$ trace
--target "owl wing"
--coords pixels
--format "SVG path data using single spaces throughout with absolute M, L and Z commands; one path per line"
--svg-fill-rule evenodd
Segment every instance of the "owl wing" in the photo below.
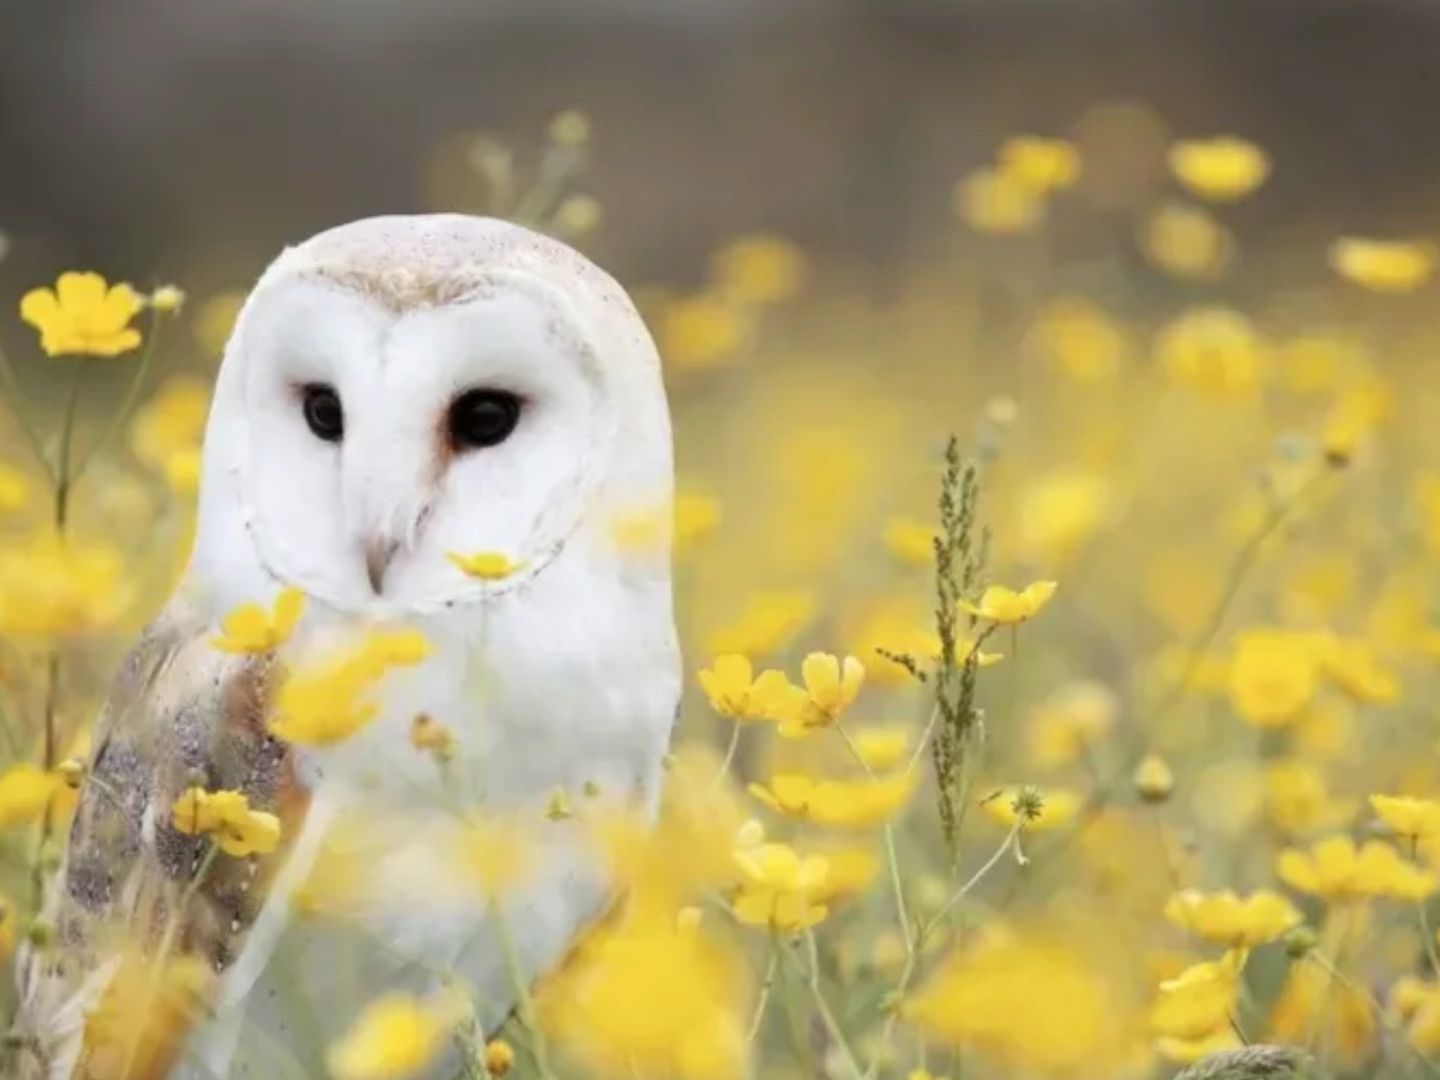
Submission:
M 18 1044 L 21 1080 L 146 1080 L 167 1075 L 191 1025 L 203 1018 L 210 985 L 234 961 L 265 901 L 269 886 L 285 856 L 285 844 L 267 856 L 237 858 L 218 853 L 207 859 L 210 841 L 173 828 L 173 803 L 191 786 L 242 791 L 252 808 L 277 814 L 285 838 L 297 835 L 308 801 L 295 777 L 289 748 L 266 731 L 265 714 L 276 670 L 273 655 L 229 655 L 211 646 L 209 624 L 178 598 L 149 627 L 122 665 L 96 727 L 93 754 L 71 826 L 66 851 L 44 911 L 51 932 L 43 945 L 31 947 L 22 964 Z M 161 984 L 166 1008 L 143 1008 L 124 982 L 136 970 L 147 973 L 138 990 Z M 175 1030 L 148 1032 L 137 1041 L 136 1025 L 153 1019 Z M 184 964 L 183 991 L 165 983 Z

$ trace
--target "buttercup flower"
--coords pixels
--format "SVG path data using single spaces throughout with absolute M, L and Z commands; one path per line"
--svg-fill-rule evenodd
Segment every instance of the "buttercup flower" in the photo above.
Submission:
M 1054 581 L 1036 581 L 1017 592 L 1005 586 L 993 585 L 986 588 L 977 604 L 967 601 L 960 601 L 960 607 L 972 615 L 998 623 L 1011 624 L 1031 619 L 1052 598 L 1058 586 Z
M 1188 1041 L 1204 1039 L 1229 1026 L 1238 999 L 1239 977 L 1245 961 L 1245 952 L 1232 949 L 1219 960 L 1192 965 L 1175 978 L 1160 982 L 1158 998 L 1151 1012 L 1151 1026 L 1157 1035 Z
M 245 604 L 233 610 L 221 621 L 221 634 L 211 639 L 214 647 L 225 652 L 258 654 L 276 650 L 289 639 L 304 609 L 304 595 L 297 587 L 286 587 L 278 593 L 269 612 L 258 604 Z
M 63 783 L 63 779 L 56 773 L 48 772 L 28 763 L 20 763 L 11 766 L 0 774 L 0 829 L 5 829 L 34 820 L 42 814 Z
M 782 672 L 771 670 L 764 671 L 756 679 L 750 661 L 742 655 L 730 654 L 717 657 L 711 668 L 698 671 L 698 678 L 713 708 L 722 715 L 740 721 L 748 721 L 773 718 L 781 703 L 787 700 L 793 689 Z
M 914 785 L 910 776 L 903 774 L 878 780 L 864 779 L 854 781 L 818 780 L 799 774 L 776 774 L 767 784 L 750 784 L 750 792 L 777 813 L 808 820 L 818 825 L 860 827 L 878 824 L 894 817 L 906 804 Z
M 230 790 L 210 792 L 198 787 L 192 787 L 183 793 L 173 805 L 171 816 L 175 830 L 190 835 L 210 835 L 223 853 L 239 858 L 257 854 L 267 854 L 275 849 L 281 837 L 280 822 L 274 814 L 251 809 L 246 796 L 241 792 Z
M 826 859 L 818 855 L 801 856 L 788 844 L 763 842 L 752 846 L 738 846 L 733 855 L 742 876 L 741 885 L 732 902 L 732 910 L 737 920 L 746 925 L 767 926 L 786 932 L 797 932 L 815 925 L 827 916 L 827 906 L 814 900 L 824 887 L 829 869 Z
M 427 1002 L 406 994 L 385 995 L 367 1007 L 344 1036 L 329 1049 L 326 1061 L 334 1080 L 405 1080 L 418 1074 L 437 1057 L 450 1033 L 464 1016 L 463 1000 L 451 995 L 442 995 L 436 1000 Z
M 1305 635 L 1275 629 L 1256 629 L 1242 634 L 1236 642 L 1229 680 L 1231 701 L 1240 717 L 1259 727 L 1276 727 L 1291 723 L 1302 708 L 1309 703 L 1317 688 L 1318 662 L 1313 640 Z
M 1226 135 L 1205 139 L 1179 141 L 1171 147 L 1168 157 L 1170 169 L 1179 181 L 1198 196 L 1218 202 L 1235 201 L 1253 192 L 1267 179 L 1270 172 L 1270 162 L 1264 150 L 1249 141 L 1235 136 Z
M 37 288 L 25 294 L 20 305 L 21 318 L 40 332 L 42 348 L 48 356 L 88 356 L 113 357 L 139 347 L 142 335 L 129 324 L 143 308 L 145 302 L 127 283 L 109 285 L 101 275 L 91 272 L 67 272 L 60 275 L 54 288 Z
M 1428 242 L 1390 241 L 1350 237 L 1335 240 L 1329 251 L 1329 264 L 1340 275 L 1353 283 L 1375 292 L 1396 294 L 1412 292 L 1426 283 L 1433 274 L 1437 258 L 1436 248 Z
M 1288 849 L 1279 854 L 1277 872 L 1282 881 L 1299 891 L 1314 894 L 1333 903 L 1371 898 L 1386 898 L 1414 902 L 1431 895 L 1438 884 L 1435 875 L 1404 860 L 1392 846 L 1377 840 L 1367 840 L 1358 848 L 1348 836 L 1335 836 L 1318 841 L 1307 851 Z
M 447 553 L 448 560 L 468 576 L 486 581 L 495 581 L 502 580 L 512 575 L 524 565 L 501 552 L 486 551 L 469 554 L 451 552 Z
M 778 721 L 780 734 L 788 738 L 797 738 L 813 730 L 832 725 L 856 698 L 864 680 L 864 668 L 856 657 L 846 656 L 843 661 L 835 655 L 817 652 L 808 654 L 802 662 L 803 690 L 791 686 L 774 708 L 774 718 Z
M 369 723 L 378 714 L 378 706 L 370 697 L 371 691 L 392 668 L 418 665 L 428 654 L 429 646 L 422 634 L 412 630 L 373 630 L 351 651 L 322 663 L 286 673 L 277 692 L 270 730 L 281 739 L 301 745 L 326 746 L 349 738 Z
M 1018 820 L 1023 830 L 1044 830 L 1065 824 L 1073 819 L 1081 807 L 1081 798 L 1074 792 L 1062 789 L 1047 789 L 1043 791 L 1033 788 L 1014 786 L 1004 788 L 983 799 L 982 805 L 987 815 L 1003 826 L 1014 826 Z
M 743 304 L 770 305 L 790 299 L 802 289 L 808 276 L 808 264 L 803 252 L 793 243 L 774 236 L 757 235 L 737 238 L 712 255 L 709 269 L 712 280 L 720 292 Z
M 956 212 L 967 224 L 978 231 L 999 235 L 1023 234 L 1035 231 L 1046 216 L 1046 206 L 1043 195 L 1027 184 L 1000 170 L 983 169 L 973 172 L 955 186 L 953 200 Z
M 1414 840 L 1429 839 L 1440 835 L 1440 804 L 1433 800 L 1402 796 L 1391 796 L 1375 794 L 1369 797 L 1370 804 L 1381 821 L 1397 836 Z
M 1171 922 L 1209 941 L 1234 949 L 1249 948 L 1275 941 L 1303 920 L 1300 912 L 1284 897 L 1268 890 L 1261 890 L 1242 898 L 1229 889 L 1207 894 L 1193 889 L 1174 894 L 1166 905 L 1165 915 Z
M 1027 189 L 1043 194 L 1071 187 L 1082 172 L 1080 154 L 1072 144 L 1063 139 L 1029 135 L 1016 135 L 1006 140 L 999 149 L 997 159 L 1002 175 Z
M 1267 354 L 1264 345 L 1249 319 L 1240 313 L 1224 308 L 1198 308 L 1181 314 L 1160 329 L 1155 340 L 1154 349 L 1157 359 L 1177 384 L 1217 400 L 1250 400 L 1259 386 Z

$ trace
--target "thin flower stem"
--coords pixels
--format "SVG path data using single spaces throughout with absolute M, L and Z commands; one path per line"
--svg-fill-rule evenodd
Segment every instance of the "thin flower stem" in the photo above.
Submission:
M 779 958 L 778 947 L 772 938 L 769 951 L 767 966 L 753 1016 L 747 1033 L 746 1046 L 752 1046 L 759 1032 L 767 1010 L 777 969 Z
M 1373 1012 L 1380 1026 L 1391 1031 L 1399 1030 L 1399 1026 L 1383 1005 L 1368 988 L 1355 982 L 1338 969 L 1335 964 L 1319 950 L 1315 949 L 1306 956 L 1318 965 L 1337 982 L 1363 1000 Z M 1440 1076 L 1440 1067 L 1411 1045 L 1408 1039 L 1402 1039 L 1401 1042 L 1432 1075 Z
M 902 936 L 908 951 L 912 946 L 911 924 L 903 887 L 895 839 L 895 830 L 892 823 L 887 822 L 884 829 L 884 836 L 888 867 L 895 901 L 897 918 Z M 842 723 L 837 720 L 835 727 L 841 735 L 852 755 L 873 783 L 878 783 L 879 779 Z
M 30 446 L 33 455 L 45 473 L 47 481 L 53 489 L 55 482 L 54 469 L 44 446 L 44 441 L 32 425 L 31 419 L 34 414 L 34 409 L 19 382 L 5 352 L 0 348 L 0 390 L 11 399 L 11 413 Z
M 552 1080 L 556 1076 L 550 1067 L 545 1040 L 539 1029 L 528 984 L 524 976 L 497 896 L 490 903 L 493 923 L 504 960 L 507 975 L 516 998 L 516 1012 L 531 1037 L 530 1049 L 537 1072 L 542 1080 Z
M 1431 966 L 1432 973 L 1435 977 L 1440 978 L 1440 956 L 1437 956 L 1437 943 L 1435 935 L 1430 928 L 1426 906 L 1424 900 L 1419 900 L 1416 905 L 1419 925 L 1426 954 Z
M 731 768 L 737 754 L 741 735 L 741 726 L 739 721 L 735 721 L 725 755 L 709 790 L 708 794 L 713 795 L 723 783 Z
M 894 988 L 888 996 L 892 1005 L 864 1076 L 862 1080 L 874 1080 L 880 1067 L 882 1050 L 889 1045 L 899 1016 L 900 1004 L 918 967 L 919 955 L 930 935 L 954 906 L 960 902 L 999 862 L 1016 841 L 1021 825 L 1018 818 L 1001 843 L 986 861 L 917 931 L 913 946 L 908 949 L 905 964 Z
M 809 971 L 803 970 L 797 962 L 798 974 L 804 979 L 819 1015 L 828 1033 L 840 1051 L 847 1068 L 856 1080 L 862 1080 L 864 1074 L 859 1065 L 858 1060 L 820 987 L 820 970 L 818 956 L 818 947 L 812 927 L 805 932 L 805 940 L 809 963 Z
M 543 226 L 545 214 L 551 209 L 569 181 L 577 175 L 584 160 L 584 153 L 577 148 L 568 146 L 551 146 L 542 158 L 536 179 L 517 205 L 514 216 L 517 222 L 535 227 Z
M 152 309 L 145 344 L 134 373 L 119 407 L 112 415 L 111 421 L 101 435 L 80 458 L 70 479 L 72 485 L 78 481 L 92 463 L 125 427 L 138 403 L 158 347 L 160 315 Z

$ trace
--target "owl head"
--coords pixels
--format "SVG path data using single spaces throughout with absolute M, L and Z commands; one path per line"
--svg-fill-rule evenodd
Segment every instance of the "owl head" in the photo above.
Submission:
M 283 253 L 265 272 L 241 312 L 224 357 L 206 435 L 199 522 L 192 568 L 230 601 L 253 600 L 278 584 L 293 585 L 341 612 L 415 612 L 436 611 L 523 587 L 573 547 L 600 558 L 610 522 L 627 508 L 669 505 L 672 477 L 669 421 L 655 346 L 624 291 L 601 270 L 561 243 L 507 223 L 456 214 L 372 218 L 335 228 Z M 480 552 L 501 554 L 519 568 L 499 581 L 468 577 L 448 556 Z

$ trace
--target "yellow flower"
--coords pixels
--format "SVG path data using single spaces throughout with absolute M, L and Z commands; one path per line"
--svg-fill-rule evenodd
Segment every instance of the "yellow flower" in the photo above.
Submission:
M 782 702 L 786 700 L 793 689 L 781 671 L 767 670 L 754 679 L 752 665 L 746 657 L 735 653 L 716 657 L 712 667 L 698 672 L 698 678 L 713 708 L 722 715 L 740 721 L 771 719 Z
M 1333 242 L 1329 251 L 1329 265 L 1341 276 L 1353 283 L 1375 292 L 1396 294 L 1412 292 L 1428 282 L 1434 271 L 1437 254 L 1434 244 L 1416 241 L 1388 241 L 1351 237 L 1343 237 Z
M 1016 135 L 1006 140 L 999 149 L 997 160 L 1001 173 L 1008 179 L 1033 192 L 1045 194 L 1073 186 L 1081 172 L 1080 154 L 1072 144 L 1063 139 L 1028 135 Z
M 439 761 L 448 761 L 453 757 L 456 741 L 453 732 L 446 726 L 436 721 L 427 713 L 416 714 L 412 721 L 410 736 L 411 745 L 419 751 L 431 753 Z
M 177 455 L 197 452 L 200 447 L 209 407 L 210 393 L 208 384 L 198 378 L 176 377 L 167 380 L 156 394 L 137 411 L 129 428 L 129 444 L 132 452 L 141 463 L 154 470 L 163 470 Z
M 1031 717 L 1028 728 L 1028 743 L 1038 765 L 1048 767 L 1069 764 L 1079 759 L 1089 748 L 1103 739 L 1113 726 L 1119 707 L 1117 695 L 1108 687 L 1098 682 L 1080 681 L 1065 687 L 1040 705 Z
M 1338 1064 L 1346 1073 L 1356 1070 L 1373 1051 L 1375 1043 L 1375 1016 L 1366 993 L 1347 980 L 1336 979 L 1316 962 L 1292 963 L 1285 984 L 1271 1012 L 1269 1039 L 1303 1046 L 1309 1042 L 1312 1033 L 1324 1033 L 1326 1044 L 1339 1059 Z
M 1350 801 L 1337 799 L 1330 795 L 1320 772 L 1308 761 L 1297 759 L 1275 759 L 1266 763 L 1264 770 L 1264 794 L 1266 810 L 1272 822 L 1284 832 L 1294 835 L 1341 827 L 1354 815 L 1354 805 Z
M 148 297 L 148 304 L 155 311 L 166 314 L 172 314 L 178 312 L 183 305 L 186 298 L 184 291 L 172 284 L 158 286 Z
M 1098 306 L 1084 299 L 1066 298 L 1051 302 L 1042 309 L 1029 331 L 1027 345 L 1069 377 L 1082 384 L 1098 384 L 1111 381 L 1116 377 L 1129 350 L 1129 342 L 1122 325 Z M 927 551 L 927 564 L 934 554 Z
M 255 603 L 242 605 L 229 613 L 222 621 L 220 635 L 212 639 L 213 647 L 225 652 L 258 654 L 274 651 L 289 639 L 304 609 L 305 598 L 300 589 L 292 586 L 279 591 L 270 611 Z
M 807 261 L 802 251 L 791 242 L 775 236 L 756 235 L 737 238 L 715 253 L 710 260 L 710 276 L 718 291 L 742 304 L 769 305 L 790 299 L 802 289 L 808 276 Z
M 27 763 L 20 763 L 11 766 L 0 774 L 0 829 L 6 829 L 34 820 L 42 814 L 63 783 L 63 779 L 57 774 Z
M 1377 840 L 1368 840 L 1357 849 L 1353 840 L 1345 836 L 1335 836 L 1318 841 L 1307 851 L 1288 849 L 1281 852 L 1277 862 L 1277 874 L 1285 883 L 1302 892 L 1310 893 L 1332 902 L 1372 898 L 1418 901 L 1433 893 L 1437 885 L 1435 876 L 1402 859 L 1394 847 Z
M 1209 941 L 1233 949 L 1250 948 L 1274 941 L 1302 921 L 1302 915 L 1285 897 L 1268 890 L 1260 890 L 1242 899 L 1229 889 L 1209 894 L 1191 889 L 1174 894 L 1166 904 L 1165 916 L 1178 926 Z
M 783 647 L 814 615 L 816 604 L 811 594 L 800 592 L 762 592 L 748 596 L 739 616 L 732 622 L 710 633 L 705 642 L 706 650 L 713 654 L 736 653 L 755 658 Z
M 801 670 L 804 688 L 789 687 L 774 705 L 771 717 L 778 722 L 780 734 L 788 738 L 798 738 L 816 729 L 832 725 L 857 697 L 865 676 L 865 669 L 858 659 L 848 655 L 842 660 L 833 654 L 812 652 L 803 659 Z
M 733 855 L 742 875 L 742 882 L 732 902 L 732 910 L 737 920 L 745 925 L 770 927 L 785 932 L 797 932 L 818 924 L 828 913 L 824 904 L 814 902 L 814 897 L 824 886 L 829 871 L 826 859 L 817 855 L 802 857 L 789 845 L 778 843 L 763 843 L 754 847 L 737 849 Z
M 28 475 L 20 470 L 0 462 L 0 512 L 11 512 L 25 508 L 30 501 L 33 486 Z
M 50 357 L 83 355 L 113 357 L 136 348 L 141 342 L 140 332 L 128 325 L 144 306 L 144 301 L 128 284 L 120 283 L 110 286 L 101 275 L 91 272 L 67 272 L 60 275 L 54 288 L 37 288 L 25 294 L 20 305 L 21 318 L 40 332 L 42 349 Z
M 1160 329 L 1154 344 L 1156 357 L 1176 383 L 1217 400 L 1246 400 L 1252 397 L 1259 386 L 1266 350 L 1249 319 L 1237 312 L 1221 308 L 1201 308 L 1185 312 Z
M 1058 586 L 1055 581 L 1036 581 L 1017 592 L 1005 586 L 993 585 L 986 588 L 977 604 L 967 601 L 960 601 L 960 607 L 972 615 L 998 623 L 1011 624 L 1022 622 L 1034 616 L 1053 596 Z
M 68 536 L 63 542 L 51 533 L 42 533 L 25 542 L 0 543 L 0 635 L 48 638 L 90 634 L 112 627 L 128 607 L 133 595 L 125 575 L 120 552 L 111 545 Z
M 468 576 L 486 581 L 497 581 L 510 577 L 524 565 L 502 552 L 487 551 L 468 554 L 448 552 L 447 559 Z
M 854 781 L 816 780 L 801 774 L 776 774 L 767 784 L 751 783 L 749 791 L 775 812 L 807 820 L 821 826 L 864 827 L 882 823 L 893 818 L 905 805 L 914 787 L 911 777 L 906 773 L 880 779 L 865 779 Z
M 1132 782 L 1138 794 L 1144 801 L 1152 803 L 1163 802 L 1169 798 L 1174 788 L 1174 775 L 1166 761 L 1156 754 L 1148 754 L 1141 761 L 1136 768 L 1132 778 Z
M 1000 824 L 1012 828 L 1018 820 L 1023 830 L 1044 830 L 1063 825 L 1073 820 L 1081 808 L 1082 800 L 1076 792 L 1060 789 L 1048 789 L 1044 791 L 1029 787 L 1012 786 L 1001 789 L 986 797 L 981 804 L 987 815 Z
M 1382 822 L 1397 836 L 1412 839 L 1429 839 L 1440 835 L 1440 804 L 1432 800 L 1403 796 L 1392 796 L 1373 794 L 1369 798 L 1370 804 Z
M 378 706 L 368 695 L 391 668 L 418 665 L 428 654 L 428 643 L 417 631 L 372 631 L 350 652 L 313 667 L 287 673 L 280 684 L 269 728 L 277 737 L 298 745 L 327 746 L 351 737 L 377 716 Z
M 1243 720 L 1262 728 L 1283 726 L 1293 722 L 1300 710 L 1311 701 L 1317 688 L 1317 658 L 1313 639 L 1305 635 L 1282 630 L 1264 628 L 1245 632 L 1237 640 L 1230 669 L 1229 688 L 1232 704 Z
M 1247 140 L 1235 136 L 1224 135 L 1205 139 L 1179 141 L 1171 146 L 1168 156 L 1169 166 L 1176 179 L 1197 196 L 1219 202 L 1231 202 L 1248 195 L 1264 183 L 1270 173 L 1270 161 L 1263 149 Z
M 513 1066 L 515 1059 L 514 1051 L 509 1044 L 502 1039 L 493 1039 L 486 1043 L 484 1054 L 484 1063 L 487 1074 L 491 1077 L 497 1078 L 505 1076 Z
M 1041 475 L 1025 486 L 1017 505 L 1018 546 L 1023 557 L 1046 564 L 1056 564 L 1072 558 L 1103 526 L 1111 502 L 1109 485 L 1099 476 L 1082 470 L 1062 469 Z
M 1137 1059 L 1142 1061 L 1139 1016 L 1116 978 L 1082 950 L 1083 944 L 1047 936 L 1036 927 L 1022 931 L 992 925 L 964 934 L 963 944 L 941 959 L 932 977 L 901 1005 L 903 1018 L 929 1040 L 974 1052 L 993 1064 L 988 1076 L 1070 1076 L 1113 1077 L 1130 1075 Z
M 702 369 L 718 365 L 732 358 L 750 335 L 749 317 L 730 298 L 714 294 L 702 293 L 672 300 L 663 309 L 658 335 L 665 361 L 680 367 Z
M 442 995 L 439 1000 L 426 1002 L 406 994 L 393 993 L 372 1002 L 361 1014 L 343 1037 L 328 1049 L 326 1061 L 333 1080 L 406 1080 L 419 1074 L 438 1056 L 451 1032 L 463 1018 L 464 1012 L 453 997 Z
M 1211 281 L 1219 279 L 1232 261 L 1234 245 L 1228 230 L 1203 208 L 1176 202 L 1167 202 L 1146 218 L 1141 234 L 1141 245 L 1148 259 L 1162 270 L 1178 278 Z
M 909 742 L 909 733 L 904 727 L 863 727 L 852 733 L 855 749 L 861 761 L 871 770 L 882 771 L 895 767 L 904 759 Z
M 630 508 L 616 514 L 611 523 L 611 535 L 622 550 L 638 552 L 662 551 L 668 537 L 677 553 L 683 553 L 693 548 L 713 533 L 719 524 L 721 516 L 720 501 L 713 496 L 692 492 L 679 492 L 671 502 Z
M 1009 235 L 1033 232 L 1043 221 L 1046 211 L 1044 197 L 1032 188 L 999 170 L 983 169 L 971 173 L 955 186 L 953 198 L 956 213 L 969 225 L 978 231 L 999 235 Z
M 930 522 L 912 518 L 899 517 L 888 520 L 883 535 L 884 543 L 893 556 L 901 563 L 920 568 L 929 568 L 934 562 L 934 545 L 937 534 L 935 528 Z
M 1151 1025 L 1156 1035 L 1188 1041 L 1203 1039 L 1228 1026 L 1237 1004 L 1240 974 L 1247 954 L 1242 950 L 1231 950 L 1218 961 L 1204 962 L 1193 965 L 1174 978 L 1160 982 L 1159 996 L 1151 1012 Z
M 634 1075 L 675 1077 L 679 1080 L 740 1080 L 746 1070 L 745 1025 L 747 1021 L 743 965 L 731 947 L 706 933 L 703 925 L 676 908 L 642 906 L 605 922 L 580 942 L 573 959 L 539 985 L 535 998 L 542 1031 L 595 1075 L 613 1077 Z
M 270 813 L 252 810 L 245 795 L 239 791 L 227 790 L 209 792 L 199 787 L 190 787 L 173 804 L 171 815 L 173 827 L 183 834 L 211 836 L 221 851 L 238 858 L 273 852 L 282 836 L 278 818 Z
M 532 831 L 517 821 L 495 817 L 476 817 L 466 821 L 457 858 L 469 876 L 475 881 L 486 896 L 494 897 L 513 890 L 533 873 L 536 842 Z
M 217 978 L 205 960 L 193 955 L 158 957 L 127 947 L 107 977 L 94 1005 L 84 1016 L 84 1066 L 92 1076 L 115 1080 L 139 1080 L 170 1075 L 179 1058 L 187 1037 L 209 1012 L 211 991 Z
M 1401 689 L 1397 677 L 1381 665 L 1372 647 L 1366 641 L 1325 635 L 1319 642 L 1318 654 L 1321 671 L 1342 690 L 1356 701 L 1377 704 L 1389 704 L 1399 699 Z

